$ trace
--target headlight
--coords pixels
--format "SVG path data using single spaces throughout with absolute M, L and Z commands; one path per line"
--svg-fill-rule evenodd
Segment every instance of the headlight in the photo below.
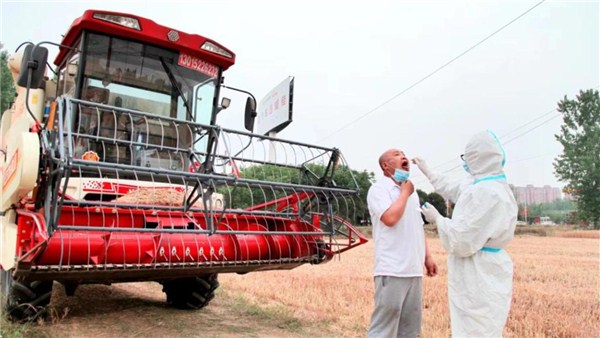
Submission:
M 228 58 L 232 58 L 232 54 L 226 50 L 219 46 L 209 41 L 206 41 L 201 47 L 201 49 L 209 51 L 213 53 L 218 54 L 224 56 Z
M 94 13 L 93 18 L 113 23 L 129 28 L 135 29 L 137 30 L 141 30 L 141 28 L 138 20 L 134 18 L 122 16 L 108 14 L 102 13 Z

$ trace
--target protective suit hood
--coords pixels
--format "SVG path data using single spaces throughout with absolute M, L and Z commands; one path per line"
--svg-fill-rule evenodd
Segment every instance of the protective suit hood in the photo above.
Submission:
M 465 148 L 464 158 L 473 176 L 478 179 L 485 177 L 503 174 L 503 168 L 505 160 L 505 155 L 504 150 L 497 138 L 491 131 L 483 131 L 475 134 L 468 142 Z

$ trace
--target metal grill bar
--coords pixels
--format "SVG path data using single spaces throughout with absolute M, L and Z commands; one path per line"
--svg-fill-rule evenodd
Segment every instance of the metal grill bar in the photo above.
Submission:
M 268 182 L 257 180 L 240 178 L 233 176 L 225 176 L 210 174 L 206 174 L 186 172 L 165 169 L 151 168 L 139 168 L 135 166 L 122 164 L 97 162 L 92 162 L 80 160 L 71 160 L 73 169 L 89 168 L 96 169 L 100 168 L 109 173 L 113 173 L 119 170 L 128 171 L 134 171 L 153 174 L 162 177 L 173 177 L 186 178 L 188 182 L 194 183 L 198 182 L 200 183 L 204 181 L 209 183 L 217 184 L 219 183 L 237 185 L 242 185 L 246 184 L 255 187 L 274 187 L 287 188 L 301 190 L 309 190 L 323 193 L 328 192 L 342 194 L 354 194 L 358 191 L 349 189 L 314 186 L 287 183 L 283 182 Z
M 174 229 L 172 228 L 166 229 L 132 228 L 102 227 L 96 227 L 88 226 L 84 227 L 78 226 L 60 225 L 57 230 L 91 231 L 121 232 L 148 233 L 179 233 L 202 234 L 208 234 L 211 232 L 207 230 Z M 329 233 L 318 233 L 314 231 L 308 231 L 304 232 L 300 231 L 226 231 L 218 230 L 210 234 L 238 235 L 236 234 L 247 235 L 313 235 L 329 235 Z

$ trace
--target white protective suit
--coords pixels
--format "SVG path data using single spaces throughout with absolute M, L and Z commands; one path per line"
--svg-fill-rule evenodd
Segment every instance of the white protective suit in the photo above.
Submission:
M 503 173 L 505 158 L 504 150 L 495 135 L 487 130 L 473 136 L 466 146 L 464 158 L 469 168 L 472 184 L 466 185 L 462 182 L 450 182 L 448 178 L 440 175 L 433 175 L 431 181 L 437 193 L 456 204 L 451 218 L 437 217 L 436 222 L 441 242 L 449 254 L 448 261 L 448 284 L 452 337 L 501 337 L 509 312 L 512 294 L 513 267 L 511 258 L 503 248 L 513 239 L 517 219 L 518 209 L 516 201 Z

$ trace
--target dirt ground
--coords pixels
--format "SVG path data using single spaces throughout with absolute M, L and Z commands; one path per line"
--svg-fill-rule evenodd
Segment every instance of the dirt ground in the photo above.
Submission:
M 55 282 L 52 297 L 50 318 L 43 322 L 22 325 L 10 323 L 3 319 L 0 337 L 225 337 L 319 337 L 336 335 L 321 324 L 301 321 L 288 314 L 284 308 L 265 309 L 248 303 L 241 294 L 219 288 L 216 296 L 207 307 L 195 311 L 174 309 L 167 305 L 161 284 L 148 282 L 116 284 L 111 286 L 97 285 L 83 285 L 78 288 L 73 297 L 67 297 L 62 286 Z

